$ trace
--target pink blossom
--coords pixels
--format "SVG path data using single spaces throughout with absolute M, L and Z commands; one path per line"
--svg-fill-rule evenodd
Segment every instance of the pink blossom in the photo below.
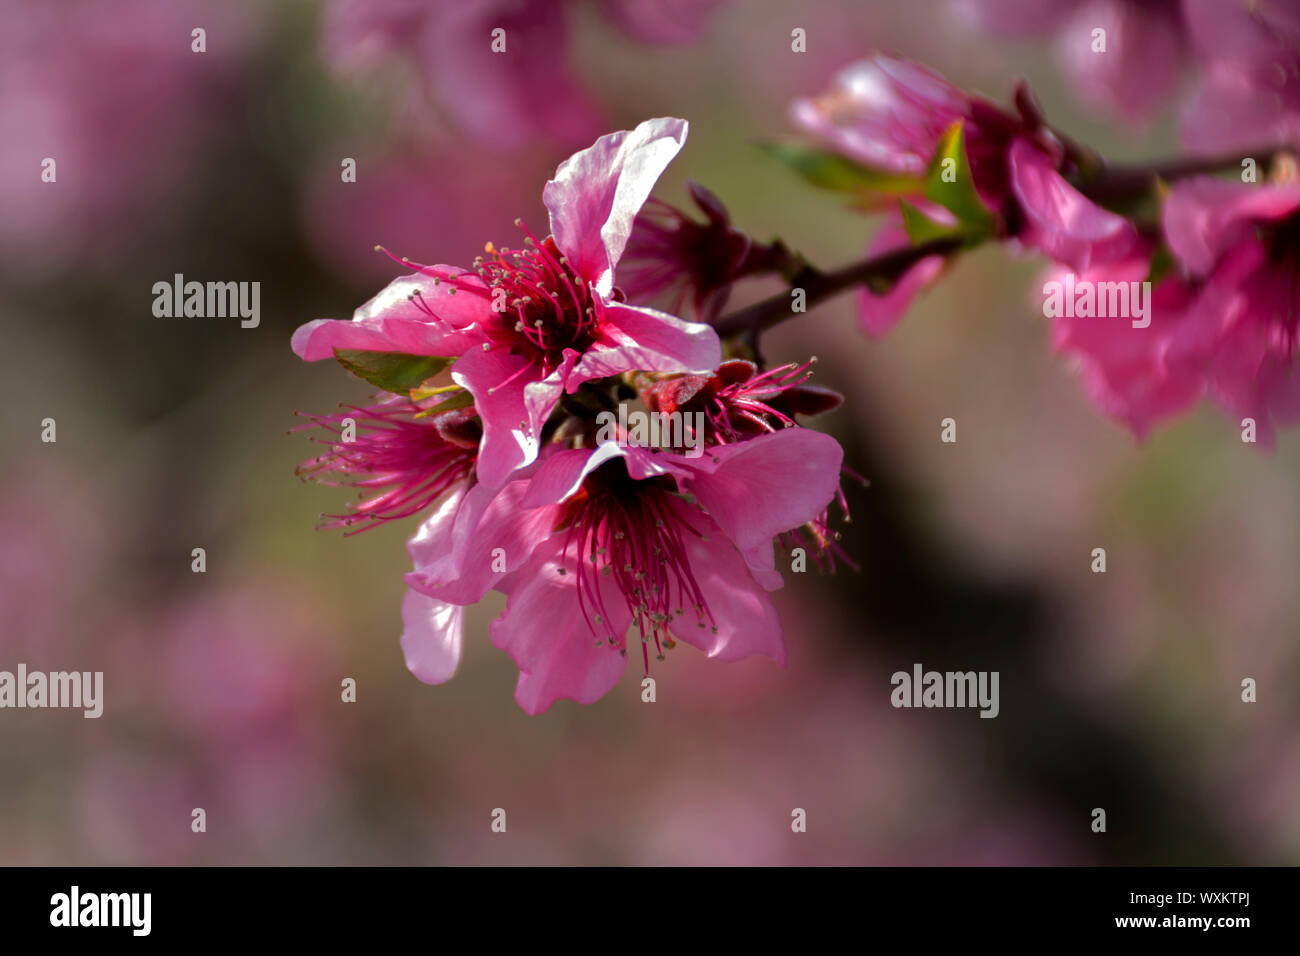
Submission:
M 509 482 L 499 493 L 505 504 L 488 503 L 472 533 L 479 548 L 501 548 L 515 563 L 494 583 L 482 572 L 473 591 L 438 574 L 438 555 L 432 572 L 419 568 L 420 547 L 412 542 L 418 568 L 407 577 L 413 589 L 439 601 L 453 593 L 458 603 L 479 599 L 489 583 L 509 596 L 506 609 L 492 626 L 492 644 L 508 652 L 521 670 L 515 698 L 528 713 L 541 713 L 560 697 L 591 704 L 615 686 L 626 664 L 629 628 L 636 627 L 646 668 L 652 648 L 659 660 L 679 639 L 725 661 L 761 654 L 783 663 L 785 651 L 776 613 L 764 592 L 781 582 L 770 561 L 773 537 L 816 518 L 835 495 L 842 453 L 833 438 L 795 427 L 715 447 L 698 460 L 609 441 L 593 449 L 554 449 L 525 478 Z M 406 639 L 408 659 L 420 664 L 419 676 L 453 671 L 458 640 L 435 627 L 441 607 L 426 606 L 428 627 Z
M 1202 379 L 1165 361 L 1170 345 L 1179 332 L 1193 298 L 1191 287 L 1175 277 L 1168 277 L 1154 285 L 1150 301 L 1150 325 L 1140 328 L 1124 317 L 1080 317 L 1060 315 L 1052 318 L 1052 339 L 1055 349 L 1075 359 L 1090 398 L 1103 413 L 1128 425 L 1139 438 L 1146 436 L 1154 425 L 1188 409 L 1205 393 Z M 1151 249 L 1149 242 L 1126 258 L 1093 267 L 1075 275 L 1077 282 L 1099 287 L 1102 282 L 1144 282 L 1150 273 Z M 1048 274 L 1049 281 L 1064 282 L 1068 269 L 1057 266 Z
M 745 277 L 779 271 L 787 256 L 778 244 L 763 245 L 732 225 L 729 212 L 716 195 L 692 180 L 686 186 L 696 204 L 704 213 L 707 221 L 700 223 L 666 202 L 650 198 L 638 215 L 621 263 L 620 284 L 632 302 L 645 302 L 662 295 L 671 295 L 671 310 L 680 313 L 689 295 L 698 319 L 708 322 L 718 317 L 727 303 L 734 283 Z
M 703 419 L 706 440 L 722 445 L 796 426 L 798 416 L 812 417 L 832 411 L 841 405 L 844 397 L 833 390 L 809 384 L 815 357 L 800 365 L 788 364 L 762 371 L 751 361 L 734 359 L 723 362 L 712 375 L 667 376 L 641 390 L 639 395 L 649 410 L 667 415 L 682 414 L 686 422 L 698 415 Z M 839 560 L 856 570 L 857 564 L 838 546 L 839 533 L 832 530 L 829 508 L 779 537 L 788 550 L 801 546 L 821 568 L 834 571 Z M 750 567 L 762 580 L 776 582 L 769 549 L 749 556 L 760 562 Z M 849 517 L 848 502 L 838 486 L 833 498 L 846 522 Z M 845 466 L 840 471 L 861 483 L 861 477 Z
M 1300 377 L 1293 372 L 1300 311 L 1300 238 L 1300 185 L 1251 185 L 1202 177 L 1182 181 L 1173 187 L 1165 206 L 1164 227 L 1167 244 L 1198 287 L 1197 295 L 1169 348 L 1168 363 L 1203 376 L 1210 394 L 1234 415 L 1256 419 L 1260 444 L 1272 444 L 1275 422 L 1290 423 L 1300 419 Z
M 819 97 L 797 99 L 791 108 L 795 124 L 843 154 L 872 169 L 910 177 L 924 177 L 944 132 L 959 120 L 963 125 L 965 145 L 977 191 L 990 209 L 999 210 L 1007 194 L 1006 151 L 1015 138 L 1036 135 L 1023 118 L 1007 112 L 986 99 L 962 91 L 928 68 L 906 59 L 876 55 L 849 66 L 837 75 L 830 90 Z
M 1144 122 L 1174 90 L 1188 60 L 1189 47 L 1181 0 L 966 0 L 965 8 L 977 23 L 995 33 L 1010 36 L 1054 36 L 1056 58 L 1067 74 L 1072 88 L 1092 107 L 1136 124 Z M 1105 30 L 1105 52 L 1094 49 L 1094 30 Z M 1222 6 L 1221 0 L 1210 0 L 1214 6 Z
M 335 528 L 360 524 L 349 535 L 421 512 L 466 480 L 474 465 L 481 429 L 478 421 L 465 411 L 455 410 L 437 414 L 437 403 L 417 403 L 392 396 L 369 408 L 347 406 L 333 415 L 310 415 L 310 422 L 300 428 L 319 427 L 330 437 L 312 439 L 328 447 L 326 453 L 300 464 L 298 474 L 326 485 L 346 484 L 374 494 L 345 515 L 325 515 L 322 527 Z
M 1182 120 L 1183 141 L 1197 150 L 1217 153 L 1235 148 L 1246 149 L 1295 144 L 1300 140 L 1300 14 L 1294 4 L 1277 0 L 1249 3 L 1244 0 L 1184 0 L 1185 13 L 1195 46 L 1204 64 L 1193 98 L 1187 103 Z
M 830 94 L 794 103 L 795 121 L 839 151 L 869 168 L 916 180 L 914 189 L 902 183 L 891 186 L 935 224 L 949 228 L 959 225 L 951 212 L 925 197 L 924 178 L 948 129 L 960 122 L 973 184 L 983 204 L 997 216 L 997 232 L 1078 270 L 1126 256 L 1138 239 L 1130 221 L 1095 204 L 1067 181 L 1066 172 L 1077 172 L 1075 158 L 1045 124 L 1027 89 L 1018 90 L 1016 115 L 960 90 L 930 70 L 906 60 L 876 56 L 843 70 Z M 858 293 L 860 320 L 870 335 L 882 335 L 892 327 L 922 289 L 934 282 L 943 271 L 945 257 L 933 254 L 917 261 L 887 289 L 864 288 Z M 880 255 L 912 246 L 900 215 L 893 215 L 869 246 L 869 255 Z
M 712 374 L 669 376 L 652 383 L 641 391 L 640 396 L 651 411 L 667 414 L 702 414 L 710 437 L 717 443 L 731 442 L 774 431 L 779 427 L 794 427 L 796 415 L 813 416 L 834 410 L 842 404 L 843 396 L 833 390 L 807 384 L 815 358 L 802 365 L 789 364 L 764 371 L 748 360 L 731 359 L 724 362 Z
M 537 458 L 542 426 L 564 393 L 574 393 L 582 383 L 631 371 L 682 372 L 712 370 L 721 359 L 719 339 L 709 326 L 684 321 L 653 309 L 627 304 L 614 285 L 614 269 L 626 246 L 636 216 L 659 175 L 683 145 L 688 127 L 682 119 L 659 119 L 643 122 L 633 131 L 607 135 L 562 163 L 542 194 L 550 215 L 551 235 L 539 242 L 529 233 L 524 249 L 499 249 L 487 244 L 488 258 L 477 260 L 473 271 L 442 265 L 413 265 L 417 274 L 397 279 L 347 321 L 319 320 L 303 325 L 292 338 L 295 352 L 308 361 L 332 357 L 338 348 L 456 357 L 451 378 L 472 395 L 484 432 L 477 465 L 477 479 L 494 486 Z
M 859 321 L 864 331 L 874 338 L 882 337 L 896 325 L 920 293 L 938 280 L 944 270 L 946 259 L 941 255 L 923 257 L 905 271 L 889 289 L 882 291 L 873 290 L 868 284 L 856 290 Z M 893 213 L 867 246 L 867 256 L 873 257 L 908 248 L 912 243 L 906 232 L 901 215 Z M 955 219 L 942 207 L 915 199 L 915 204 L 933 221 L 943 224 L 955 224 Z
M 433 130 L 450 126 L 457 135 L 446 137 L 452 141 L 466 135 L 487 144 L 515 148 L 542 137 L 568 144 L 591 138 L 601 124 L 597 107 L 569 65 L 572 2 L 564 0 L 332 0 L 324 8 L 322 44 L 327 61 L 343 74 L 375 74 L 394 67 L 403 74 L 397 78 L 411 125 Z M 677 0 L 670 4 L 640 0 L 606 0 L 600 5 L 610 20 L 631 38 L 646 43 L 687 43 L 697 38 L 718 0 Z M 436 114 L 441 121 L 429 123 L 429 113 Z M 495 39 L 505 46 L 494 50 Z
M 1276 424 L 1300 420 L 1300 379 L 1293 372 L 1300 290 L 1296 278 L 1300 247 L 1294 236 L 1300 226 L 1300 186 L 1250 186 L 1203 176 L 1175 184 L 1164 208 L 1165 239 L 1182 270 L 1155 283 L 1150 302 L 1150 326 L 1143 328 L 1112 319 L 1058 317 L 1053 320 L 1055 348 L 1077 358 L 1091 398 L 1104 412 L 1127 423 L 1140 438 L 1158 422 L 1185 411 L 1206 393 L 1236 416 L 1254 418 L 1260 445 L 1273 444 Z M 1094 264 L 1077 275 L 1079 282 L 1144 282 L 1150 273 L 1153 243 L 1143 239 L 1125 257 Z
M 1022 219 L 1016 240 L 1078 271 L 1124 258 L 1133 250 L 1139 238 L 1135 226 L 1124 217 L 1101 208 L 1068 182 L 1047 155 L 1024 140 L 1016 140 L 1007 153 L 1010 185 Z

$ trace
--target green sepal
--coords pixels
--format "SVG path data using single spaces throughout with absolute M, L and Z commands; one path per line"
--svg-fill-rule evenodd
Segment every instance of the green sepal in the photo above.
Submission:
M 959 120 L 950 125 L 941 138 L 926 175 L 924 194 L 926 198 L 948 210 L 965 228 L 960 231 L 967 234 L 992 231 L 993 218 L 981 199 L 975 187 L 965 148 L 963 122 Z M 951 159 L 952 182 L 944 180 L 945 163 Z
M 837 153 L 797 143 L 783 142 L 760 143 L 766 153 L 793 170 L 813 185 L 826 190 L 862 197 L 878 194 L 895 195 L 918 194 L 926 184 L 918 179 L 868 167 Z
M 448 357 L 412 355 L 398 352 L 384 352 L 336 349 L 334 353 L 337 360 L 344 368 L 373 385 L 395 394 L 407 395 L 426 381 L 444 370 L 450 365 L 453 359 Z

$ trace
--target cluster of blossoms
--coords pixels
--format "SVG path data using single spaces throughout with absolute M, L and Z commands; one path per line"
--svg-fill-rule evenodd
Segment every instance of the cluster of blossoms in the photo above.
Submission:
M 653 46 L 677 46 L 701 37 L 721 0 L 449 0 L 328 0 L 323 9 L 322 44 L 325 61 L 342 75 L 394 73 L 399 98 L 413 125 L 426 131 L 451 130 L 458 141 L 467 138 L 502 148 L 515 148 L 540 140 L 570 143 L 589 141 L 601 125 L 599 108 L 570 65 L 572 22 L 579 6 L 593 5 L 617 32 L 631 42 Z
M 1076 359 L 1093 402 L 1140 435 L 1207 395 L 1235 416 L 1266 447 L 1274 442 L 1276 426 L 1300 419 L 1300 377 L 1294 371 L 1300 308 L 1300 191 L 1293 154 L 1276 146 L 1295 144 L 1292 105 L 1276 91 L 1256 105 L 1259 150 L 1207 160 L 1191 159 L 1165 165 L 1116 167 L 1048 125 L 1027 88 L 1019 86 L 1010 109 L 952 87 L 943 77 L 913 62 L 879 55 L 846 68 L 826 94 L 794 103 L 794 121 L 824 148 L 792 152 L 795 163 L 816 182 L 852 193 L 857 204 L 886 209 L 889 219 L 870 245 L 871 256 L 893 253 L 890 282 L 867 282 L 860 291 L 860 321 L 868 334 L 883 335 L 960 251 L 987 240 L 1042 254 L 1052 262 L 1049 280 L 1106 289 L 1113 283 L 1150 283 L 1150 322 L 1139 324 L 1066 314 L 1052 315 L 1054 347 Z M 1269 48 L 1279 76 L 1300 76 L 1300 32 L 1269 33 Z M 838 160 L 833 177 L 826 172 L 827 156 Z
M 657 119 L 606 137 L 562 163 L 542 194 L 551 225 L 544 239 L 526 230 L 521 248 L 487 247 L 471 269 L 401 262 L 413 269 L 359 309 L 351 321 L 313 320 L 294 333 L 293 348 L 305 360 L 333 359 L 387 392 L 374 405 L 311 418 L 309 426 L 323 430 L 324 454 L 302 465 L 309 474 L 361 487 L 364 500 L 348 514 L 327 516 L 325 524 L 361 530 L 417 514 L 426 514 L 408 547 L 415 568 L 407 577 L 402 645 L 412 673 L 430 684 L 451 678 L 461 655 L 463 609 L 494 589 L 507 595 L 506 609 L 491 627 L 491 642 L 511 655 L 521 671 L 515 698 L 528 713 L 540 713 L 561 697 L 590 704 L 617 684 L 636 638 L 645 668 L 681 640 L 726 661 L 757 653 L 784 662 L 780 625 L 766 592 L 781 586 L 773 544 L 782 535 L 832 548 L 826 510 L 839 495 L 842 449 L 826 434 L 798 427 L 795 418 L 837 406 L 838 395 L 806 385 L 807 367 L 764 370 L 744 359 L 725 360 L 714 328 L 631 302 L 614 274 L 654 183 L 685 142 L 685 121 Z M 699 424 L 689 437 L 704 453 L 637 443 L 626 434 L 601 439 L 600 414 L 628 402 Z M 681 277 L 663 273 L 651 292 Z
M 363 503 L 325 523 L 359 531 L 395 519 L 426 514 L 412 540 L 402 642 L 411 671 L 429 683 L 448 679 L 460 660 L 463 609 L 494 588 L 508 597 L 490 636 L 520 667 L 517 701 L 532 714 L 562 698 L 593 702 L 618 682 L 634 634 L 646 669 L 681 639 L 727 661 L 755 653 L 785 659 L 779 624 L 765 592 L 780 586 L 775 547 L 808 548 L 826 565 L 846 559 L 828 525 L 831 504 L 848 513 L 840 487 L 843 454 L 835 441 L 797 421 L 837 407 L 839 395 L 807 385 L 808 365 L 765 368 L 758 340 L 764 329 L 835 293 L 856 288 L 861 325 L 873 337 L 885 333 L 962 252 L 989 241 L 1049 259 L 1049 288 L 1144 288 L 1141 322 L 1094 318 L 1094 309 L 1048 311 L 1055 347 L 1075 359 L 1094 403 L 1140 435 L 1207 396 L 1242 419 L 1243 437 L 1271 446 L 1277 426 L 1300 419 L 1300 377 L 1294 371 L 1300 324 L 1300 185 L 1295 174 L 1300 33 L 1294 18 L 1263 7 L 1214 14 L 1208 4 L 1187 0 L 1137 12 L 1191 31 L 1171 44 L 1203 47 L 1216 24 L 1225 36 L 1197 98 L 1247 97 L 1227 140 L 1258 135 L 1255 152 L 1145 166 L 1115 166 L 1049 124 L 1024 83 L 1008 108 L 955 87 L 933 71 L 904 59 L 876 55 L 842 70 L 826 94 L 794 103 L 793 120 L 814 143 L 770 144 L 771 152 L 812 181 L 887 219 L 859 263 L 823 273 L 778 241 L 764 245 L 737 229 L 719 198 L 694 182 L 688 186 L 703 222 L 648 195 L 685 140 L 686 122 L 661 118 L 606 137 L 562 163 L 543 193 L 551 230 L 512 249 L 488 244 L 470 269 L 415 264 L 347 321 L 317 320 L 297 330 L 292 347 L 304 360 L 334 359 L 388 393 L 372 406 L 311 418 L 327 450 L 303 471 L 362 488 Z M 612 439 L 602 419 L 631 402 L 651 414 L 692 422 L 678 444 L 646 445 L 620 424 Z M 723 315 L 734 283 L 758 275 L 782 276 L 794 290 Z M 694 321 L 677 317 L 690 302 Z
M 1294 51 L 1300 36 L 1300 7 L 1288 0 L 973 0 L 957 0 L 973 23 L 999 35 L 1049 38 L 1073 88 L 1093 107 L 1136 124 L 1144 123 L 1190 79 L 1191 93 L 1183 105 L 1181 130 L 1184 141 L 1191 149 L 1255 148 L 1265 143 L 1292 144 L 1300 130 L 1300 76 L 1295 69 Z

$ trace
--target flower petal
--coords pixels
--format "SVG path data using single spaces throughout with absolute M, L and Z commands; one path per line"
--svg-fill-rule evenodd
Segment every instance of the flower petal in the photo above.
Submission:
M 601 642 L 579 609 L 576 593 L 576 563 L 572 556 L 560 557 L 558 542 L 549 550 L 539 547 L 521 573 L 511 578 L 506 610 L 490 625 L 492 643 L 509 654 L 521 670 L 514 698 L 529 715 L 544 713 L 556 699 L 569 699 L 584 704 L 594 703 L 617 684 L 626 666 L 626 656 Z M 606 576 L 597 577 L 607 612 L 613 619 L 608 622 L 610 634 L 623 636 L 631 622 L 625 600 Z
M 660 0 L 602 0 L 601 6 L 607 16 L 630 37 L 642 43 L 653 44 L 684 44 L 698 39 L 705 29 L 707 20 L 723 0 L 679 0 L 667 4 Z
M 534 461 L 538 453 L 537 431 L 531 428 L 529 411 L 525 403 L 525 388 L 530 382 L 527 370 L 529 360 L 501 348 L 485 351 L 480 348 L 471 348 L 455 362 L 452 368 L 452 381 L 470 391 L 482 421 L 484 431 L 476 466 L 479 482 L 498 487 L 517 469 Z
M 712 656 L 724 661 L 736 661 L 754 654 L 764 655 L 785 666 L 786 656 L 779 618 L 764 590 L 751 574 L 743 557 L 725 537 L 705 521 L 706 540 L 690 535 L 683 535 L 693 576 L 701 589 L 713 626 L 698 627 L 684 617 L 678 619 L 672 634 Z M 687 515 L 683 519 L 700 527 L 700 517 Z
M 578 491 L 587 476 L 607 461 L 625 455 L 625 450 L 611 440 L 600 444 L 595 450 L 579 449 L 560 450 L 546 457 L 531 477 L 528 490 L 519 505 L 523 508 L 535 508 L 559 503 L 566 500 Z
M 434 599 L 409 588 L 403 600 L 402 613 L 404 628 L 400 643 L 404 654 L 407 668 L 421 681 L 428 684 L 440 684 L 450 679 L 457 669 L 461 656 L 463 633 L 463 607 Z
M 941 255 L 925 257 L 912 265 L 886 293 L 876 294 L 864 285 L 858 292 L 859 320 L 864 330 L 873 337 L 881 337 L 893 328 L 911 305 L 916 296 L 935 281 L 943 271 L 946 259 Z M 899 217 L 886 223 L 868 246 L 867 255 L 872 257 L 909 247 L 911 243 Z M 944 215 L 953 218 L 941 207 L 933 207 L 937 212 L 928 207 L 924 210 L 938 220 Z
M 1155 4 L 1135 3 L 1130 0 L 1089 0 L 1070 13 L 1058 32 L 1057 52 L 1082 99 L 1135 125 L 1144 123 L 1179 80 L 1183 43 L 1180 4 Z M 1107 47 L 1105 55 L 1099 56 L 1094 48 L 1093 30 L 1105 29 Z
M 352 320 L 321 319 L 308 322 L 295 331 L 291 343 L 294 352 L 308 362 L 333 358 L 335 349 L 400 352 L 416 355 L 456 355 L 483 340 L 477 324 L 491 315 L 489 299 L 472 291 L 451 292 L 447 284 L 434 281 L 434 275 L 417 274 L 396 279 L 356 311 Z M 446 266 L 424 267 L 437 275 L 458 277 L 458 283 L 469 286 L 482 285 L 479 278 L 460 269 Z M 429 311 L 424 311 L 410 300 L 417 294 Z
M 510 481 L 499 489 L 482 483 L 477 484 L 467 493 L 450 529 L 443 528 L 442 549 L 432 560 L 422 564 L 417 560 L 416 569 L 404 577 L 409 586 L 429 596 L 458 604 L 471 604 L 480 600 L 489 589 L 502 587 L 507 578 L 527 562 L 534 547 L 547 536 L 556 518 L 553 508 L 527 508 L 520 504 L 531 483 L 526 480 Z M 408 547 L 415 556 L 414 541 Z
M 577 273 L 593 284 L 600 295 L 609 296 L 613 287 L 613 272 L 631 233 L 635 216 L 648 197 L 657 179 L 682 147 L 689 127 L 684 119 L 660 118 L 644 121 L 632 131 L 622 131 L 601 137 L 590 147 L 564 161 L 544 188 L 543 201 L 550 214 L 550 227 L 557 244 Z
M 439 502 L 434 512 L 422 521 L 419 527 L 407 544 L 408 553 L 417 568 L 435 564 L 449 551 L 451 531 L 465 496 L 464 484 L 459 484 Z
M 1019 203 L 1025 222 L 1020 238 L 1024 243 L 1081 273 L 1094 265 L 1116 260 L 1130 252 L 1137 242 L 1136 229 L 1127 219 L 1102 209 L 1069 184 L 1056 170 L 1050 158 L 1025 140 L 1019 139 L 1011 147 L 1008 158 L 1011 188 Z
M 835 439 L 823 433 L 803 428 L 792 428 L 712 449 L 701 459 L 690 463 L 692 474 L 683 489 L 694 494 L 710 516 L 743 553 L 770 542 L 774 536 L 812 520 L 829 505 L 838 487 L 843 453 Z
M 1185 332 L 1192 291 L 1175 277 L 1168 277 L 1153 288 L 1149 303 L 1149 325 L 1140 328 L 1121 318 L 1073 317 L 1058 316 L 1052 319 L 1054 347 L 1076 359 L 1090 400 L 1106 415 L 1126 423 L 1138 438 L 1144 438 L 1156 423 L 1189 409 L 1204 392 L 1204 376 L 1172 365 L 1166 360 L 1170 341 Z M 1082 282 L 1142 282 L 1150 272 L 1149 254 L 1142 254 L 1094 270 L 1078 278 Z M 1062 268 L 1051 273 L 1055 281 L 1064 282 L 1066 272 Z
M 764 544 L 746 551 L 744 555 L 746 563 L 755 580 L 767 591 L 777 590 L 783 588 L 784 582 L 780 572 L 775 569 L 775 546 L 769 541 Z
M 686 321 L 651 308 L 610 303 L 606 310 L 602 331 L 605 341 L 585 353 L 578 361 L 566 384 L 571 393 L 581 382 L 631 371 L 711 373 L 721 362 L 721 344 L 715 329 L 705 324 Z
M 1300 209 L 1300 186 L 1265 186 L 1231 182 L 1209 177 L 1198 177 L 1177 183 L 1166 201 L 1163 214 L 1165 236 L 1171 250 L 1195 275 L 1206 275 L 1223 253 L 1251 235 L 1256 221 L 1277 221 Z

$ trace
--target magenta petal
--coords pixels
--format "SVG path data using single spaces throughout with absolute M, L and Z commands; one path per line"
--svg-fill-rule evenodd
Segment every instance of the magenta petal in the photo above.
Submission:
M 881 337 L 891 330 L 911 305 L 917 295 L 935 281 L 942 273 L 945 261 L 944 256 L 932 256 L 920 260 L 910 267 L 895 283 L 893 287 L 883 294 L 874 293 L 864 286 L 858 292 L 859 320 L 864 330 L 873 337 Z M 898 216 L 886 223 L 868 245 L 867 256 L 873 257 L 908 247 L 912 244 Z M 935 219 L 945 216 L 952 218 L 942 207 L 936 207 Z M 927 207 L 926 211 L 929 215 L 933 211 Z
M 1165 355 L 1165 361 L 1170 367 L 1201 373 L 1225 357 L 1223 350 L 1224 340 L 1238 324 L 1252 321 L 1252 302 L 1248 290 L 1252 277 L 1268 267 L 1268 255 L 1263 243 L 1252 237 L 1243 241 L 1223 255 L 1187 311 L 1186 317 L 1175 329 Z
M 1085 271 L 1093 265 L 1116 260 L 1130 252 L 1137 242 L 1137 231 L 1127 219 L 1102 209 L 1080 193 L 1057 172 L 1050 158 L 1025 140 L 1017 140 L 1009 151 L 1009 166 L 1011 188 L 1019 203 L 1025 222 L 1020 238 L 1024 243 L 1069 266 L 1077 272 Z
M 1077 5 L 1077 0 L 1068 0 L 1058 3 L 1045 3 L 1041 0 L 978 0 L 963 5 L 957 9 L 964 16 L 972 20 L 975 25 L 992 33 L 1009 37 L 1029 37 L 1055 30 L 1063 19 Z
M 688 127 L 687 121 L 668 117 L 644 121 L 632 131 L 622 131 L 601 137 L 592 146 L 573 155 L 558 166 L 555 178 L 546 184 L 542 198 L 550 214 L 550 228 L 558 246 L 578 274 L 594 285 L 600 296 L 608 296 L 613 289 L 613 271 L 631 233 L 635 216 L 649 195 L 656 181 L 684 144 Z
M 536 459 L 538 452 L 537 432 L 530 428 L 528 411 L 525 405 L 525 386 L 529 383 L 528 360 L 499 347 L 486 352 L 480 348 L 471 348 L 452 365 L 452 379 L 470 392 L 482 421 L 484 432 L 476 465 L 476 474 L 481 482 L 495 487 L 504 482 L 512 472 Z
M 623 456 L 625 450 L 613 442 L 604 442 L 596 450 L 578 449 L 566 449 L 549 454 L 532 475 L 527 492 L 520 503 L 521 508 L 536 508 L 565 501 L 580 489 L 585 477 L 610 459 Z
M 1257 412 L 1255 416 L 1258 426 L 1258 442 L 1262 449 L 1272 449 L 1275 438 L 1273 422 L 1289 425 L 1300 423 L 1300 375 L 1292 362 L 1276 355 L 1270 355 L 1259 369 L 1256 378 Z
M 579 361 L 575 369 L 576 383 L 633 370 L 661 372 L 685 372 L 704 373 L 713 371 L 721 362 L 721 343 L 715 330 L 707 324 L 686 321 L 651 308 L 610 303 L 606 308 L 602 329 L 605 344 L 588 351 Z M 570 392 L 576 387 L 574 378 L 569 382 Z
M 910 60 L 875 54 L 838 72 L 828 93 L 819 97 L 798 99 L 791 106 L 791 117 L 800 128 L 826 141 L 831 147 L 872 168 L 915 177 L 923 176 L 944 129 L 970 112 L 970 100 L 940 75 Z
M 774 536 L 809 522 L 827 507 L 839 486 L 839 477 L 843 454 L 838 442 L 827 434 L 802 428 L 792 428 L 711 449 L 694 467 L 684 490 L 694 493 L 705 510 L 743 553 L 770 542 Z
M 461 655 L 463 632 L 463 607 L 434 599 L 409 589 L 402 602 L 403 633 L 400 641 L 408 670 L 421 681 L 428 684 L 438 684 L 449 680 L 457 669 Z
M 560 450 L 549 454 L 530 476 L 528 491 L 520 503 L 521 508 L 536 508 L 560 503 L 577 493 L 586 477 L 611 459 L 623 457 L 629 475 L 637 480 L 670 475 L 685 478 L 691 474 L 690 460 L 672 453 L 662 453 L 655 449 L 626 445 L 611 440 L 601 442 L 595 450 L 583 449 Z
M 1089 398 L 1103 413 L 1128 425 L 1138 438 L 1144 438 L 1157 423 L 1190 409 L 1205 391 L 1204 376 L 1171 366 L 1164 360 L 1168 341 L 1186 321 L 1184 315 L 1189 293 L 1172 279 L 1153 289 L 1151 324 L 1146 328 L 1134 328 L 1129 321 L 1092 318 L 1054 318 L 1056 347 L 1077 359 Z M 1111 281 L 1111 276 L 1095 281 Z
M 1255 221 L 1278 221 L 1300 209 L 1300 186 L 1264 186 L 1225 181 L 1210 176 L 1180 181 L 1171 191 L 1164 208 L 1164 232 L 1171 250 L 1194 274 L 1203 275 L 1209 272 L 1220 255 L 1253 232 Z
M 556 545 L 550 552 L 540 547 L 520 573 L 511 579 L 506 610 L 490 625 L 492 644 L 510 654 L 520 670 L 515 699 L 528 714 L 542 714 L 556 699 L 569 699 L 584 704 L 594 703 L 617 684 L 625 668 L 626 658 L 603 642 L 597 647 L 597 636 L 579 609 L 576 590 L 576 565 L 571 557 L 562 559 Z M 597 577 L 605 607 L 613 619 L 602 627 L 601 637 L 608 633 L 622 637 L 632 620 L 624 599 L 606 576 Z M 567 574 L 558 573 L 562 566 Z
M 465 496 L 464 485 L 460 484 L 443 498 L 432 513 L 422 521 L 419 527 L 407 544 L 407 550 L 416 568 L 433 565 L 449 553 L 451 544 L 450 535 Z
M 1237 324 L 1222 341 L 1210 372 L 1210 395 L 1216 402 L 1235 417 L 1252 417 L 1257 424 L 1257 442 L 1263 449 L 1271 449 L 1275 442 L 1274 412 L 1280 410 L 1270 407 L 1274 399 L 1287 397 L 1287 382 L 1295 380 L 1291 355 L 1278 356 L 1270 340 L 1269 331 L 1263 324 L 1248 321 Z
M 531 483 L 522 480 L 509 482 L 499 489 L 480 483 L 471 488 L 456 514 L 453 527 L 444 536 L 444 551 L 426 564 L 416 563 L 416 570 L 404 576 L 408 585 L 429 596 L 458 604 L 471 604 L 481 599 L 488 590 L 502 586 L 507 578 L 526 563 L 537 543 L 545 538 L 556 518 L 554 509 L 545 508 L 527 509 L 520 502 Z M 414 541 L 410 549 L 415 554 Z
M 784 582 L 780 573 L 775 568 L 775 549 L 771 540 L 755 548 L 747 550 L 744 555 L 746 563 L 755 580 L 767 591 L 777 590 L 783 587 Z
M 562 363 L 544 378 L 530 382 L 525 386 L 523 398 L 530 434 L 538 434 L 564 392 L 566 382 L 570 383 L 569 392 L 576 390 L 576 385 L 572 384 L 571 373 L 580 354 L 573 349 L 564 349 Z
M 335 350 L 393 351 L 422 355 L 456 355 L 482 339 L 477 322 L 491 317 L 490 300 L 471 291 L 449 293 L 446 283 L 435 284 L 432 276 L 420 275 L 397 278 L 356 311 L 352 320 L 314 320 L 298 328 L 293 335 L 291 345 L 296 354 L 308 362 L 333 358 Z M 477 276 L 464 276 L 464 270 L 443 266 L 427 267 L 449 276 L 463 276 L 458 281 L 463 285 L 482 284 Z M 418 307 L 410 298 L 418 293 L 433 315 Z
M 1203 154 L 1220 155 L 1228 148 L 1253 151 L 1269 144 L 1288 146 L 1300 141 L 1300 85 L 1292 67 L 1288 70 L 1285 64 L 1289 61 L 1294 64 L 1294 55 L 1283 55 L 1269 64 L 1260 59 L 1253 67 L 1237 61 L 1214 60 L 1203 66 L 1194 95 L 1185 103 L 1182 113 L 1182 140 L 1189 147 Z M 1277 85 L 1280 79 L 1284 85 L 1279 89 Z
M 673 633 L 684 641 L 723 661 L 736 661 L 755 654 L 766 656 L 784 666 L 786 655 L 779 618 L 764 590 L 751 575 L 743 557 L 725 537 L 706 525 L 702 530 L 709 540 L 689 535 L 685 536 L 692 573 L 702 592 L 713 626 L 698 627 L 684 618 L 679 618 Z M 699 527 L 700 517 L 687 514 L 683 519 Z

